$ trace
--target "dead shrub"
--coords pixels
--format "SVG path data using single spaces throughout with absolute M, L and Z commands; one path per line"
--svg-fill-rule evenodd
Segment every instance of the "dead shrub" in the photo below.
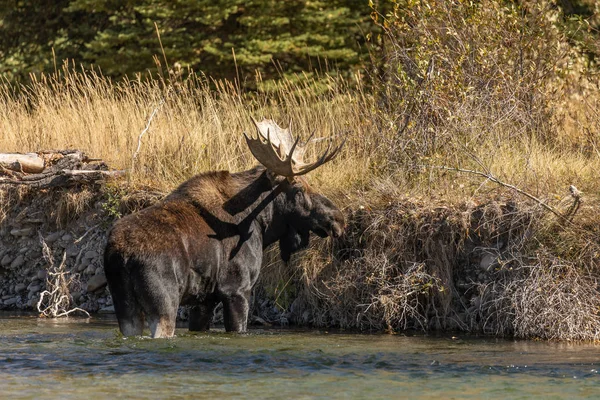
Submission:
M 56 266 L 54 261 L 54 257 L 50 249 L 40 235 L 40 240 L 42 244 L 44 258 L 48 264 L 47 267 L 46 290 L 40 293 L 40 297 L 37 305 L 37 309 L 41 317 L 52 318 L 66 317 L 75 312 L 80 312 L 90 317 L 89 312 L 77 307 L 73 307 L 73 299 L 70 293 L 70 288 L 76 277 L 66 270 L 66 252 L 63 253 L 60 264 Z

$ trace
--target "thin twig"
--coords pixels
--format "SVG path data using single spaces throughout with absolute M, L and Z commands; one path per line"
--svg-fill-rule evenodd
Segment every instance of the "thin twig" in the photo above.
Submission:
M 440 166 L 430 166 L 433 168 L 451 171 L 458 172 L 466 173 L 483 177 L 499 185 L 510 189 L 536 202 L 548 211 L 554 214 L 561 219 L 569 223 L 572 223 L 562 213 L 535 196 L 513 185 L 502 181 L 496 177 L 490 172 L 487 173 L 485 172 L 454 167 Z
M 145 127 L 138 137 L 138 142 L 137 147 L 132 157 L 131 169 L 130 170 L 131 174 L 133 174 L 136 160 L 140 151 L 141 147 L 141 143 L 142 137 L 148 132 L 151 123 L 154 117 L 166 101 L 166 97 L 163 97 L 158 104 L 154 109 L 150 115 L 148 119 Z

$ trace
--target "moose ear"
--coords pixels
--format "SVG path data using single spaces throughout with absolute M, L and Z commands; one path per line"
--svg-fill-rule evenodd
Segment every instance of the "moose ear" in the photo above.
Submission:
M 272 172 L 267 170 L 266 173 L 267 178 L 268 178 L 271 183 L 272 186 L 274 187 L 283 182 L 284 178 Z

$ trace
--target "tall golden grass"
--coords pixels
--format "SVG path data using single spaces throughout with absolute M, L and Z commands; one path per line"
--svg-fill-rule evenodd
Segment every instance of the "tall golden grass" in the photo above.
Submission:
M 92 71 L 77 72 L 65 67 L 59 75 L 41 77 L 25 87 L 16 87 L 6 82 L 0 88 L 0 150 L 4 152 L 22 152 L 46 149 L 81 149 L 91 157 L 104 159 L 112 168 L 131 170 L 133 182 L 168 190 L 193 175 L 203 171 L 223 169 L 239 172 L 256 164 L 246 147 L 242 133 L 255 131 L 250 116 L 275 118 L 284 127 L 292 120 L 294 134 L 305 137 L 314 132 L 316 136 L 344 135 L 349 139 L 343 155 L 336 162 L 321 169 L 318 174 L 319 178 L 338 182 L 333 186 L 346 187 L 352 182 L 364 180 L 369 168 L 368 144 L 360 139 L 369 137 L 369 127 L 364 118 L 366 98 L 348 89 L 346 83 L 326 78 L 321 83 L 325 85 L 322 93 L 316 93 L 313 80 L 297 84 L 284 81 L 268 93 L 242 93 L 232 82 L 212 81 L 194 74 L 169 84 L 159 79 L 114 82 Z

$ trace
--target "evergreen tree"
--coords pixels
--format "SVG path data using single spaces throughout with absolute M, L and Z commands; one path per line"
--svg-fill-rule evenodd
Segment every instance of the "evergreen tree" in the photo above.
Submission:
M 212 77 L 232 79 L 239 75 L 247 82 L 253 82 L 257 70 L 265 80 L 283 75 L 289 77 L 304 71 L 327 70 L 339 70 L 347 73 L 358 68 L 366 58 L 366 51 L 362 46 L 363 34 L 370 24 L 368 2 L 361 0 L 346 1 L 268 0 L 169 0 L 61 0 L 43 5 L 30 0 L 17 2 L 19 6 L 1 16 L 0 33 L 14 38 L 19 26 L 26 25 L 26 35 L 19 35 L 18 42 L 3 46 L 13 68 L 36 71 L 52 71 L 52 47 L 59 62 L 66 57 L 78 63 L 100 67 L 104 74 L 117 77 L 155 69 L 154 55 L 164 64 L 155 24 L 158 28 L 166 57 L 171 64 L 176 62 Z M 9 63 L 2 61 L 0 68 L 7 69 Z

